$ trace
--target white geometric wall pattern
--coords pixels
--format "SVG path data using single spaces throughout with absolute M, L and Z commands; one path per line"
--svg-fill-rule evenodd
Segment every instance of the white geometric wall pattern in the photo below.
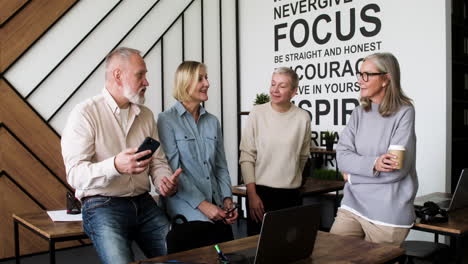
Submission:
M 184 60 L 195 60 L 202 61 L 207 65 L 210 84 L 209 99 L 205 104 L 207 110 L 218 117 L 223 126 L 224 136 L 229 169 L 233 183 L 237 183 L 237 100 L 238 96 L 237 65 L 237 22 L 236 17 L 237 1 L 207 0 L 148 0 L 142 1 L 120 0 L 107 0 L 103 1 L 81 0 L 56 23 L 12 65 L 4 73 L 4 77 L 49 125 L 53 129 L 60 134 L 73 107 L 78 103 L 100 92 L 104 87 L 104 58 L 110 51 L 119 46 L 127 46 L 141 50 L 148 66 L 148 78 L 150 85 L 146 95 L 146 104 L 156 115 L 174 103 L 172 96 L 173 77 L 176 67 Z

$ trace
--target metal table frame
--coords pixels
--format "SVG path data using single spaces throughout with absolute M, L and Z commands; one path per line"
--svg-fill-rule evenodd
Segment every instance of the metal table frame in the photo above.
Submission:
M 49 260 L 50 264 L 54 264 L 56 263 L 55 254 L 55 243 L 57 242 L 61 242 L 74 240 L 85 239 L 89 237 L 86 235 L 80 235 L 68 236 L 57 238 L 51 238 L 47 237 L 33 229 L 21 222 L 14 218 L 13 217 L 14 223 L 14 230 L 15 252 L 15 259 L 17 264 L 21 263 L 20 262 L 20 255 L 19 232 L 19 224 L 36 234 L 38 235 L 49 242 Z

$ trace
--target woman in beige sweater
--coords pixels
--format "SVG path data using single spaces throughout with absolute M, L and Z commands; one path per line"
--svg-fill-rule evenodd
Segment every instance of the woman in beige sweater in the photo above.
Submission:
M 277 210 L 301 204 L 299 189 L 302 179 L 302 172 L 310 152 L 311 131 L 310 124 L 310 114 L 291 103 L 292 97 L 296 94 L 298 86 L 298 75 L 288 67 L 280 67 L 273 72 L 270 89 L 271 102 L 256 106 L 252 110 L 242 136 L 240 147 L 240 162 L 243 179 L 247 187 L 248 203 L 248 235 L 259 234 L 264 212 Z

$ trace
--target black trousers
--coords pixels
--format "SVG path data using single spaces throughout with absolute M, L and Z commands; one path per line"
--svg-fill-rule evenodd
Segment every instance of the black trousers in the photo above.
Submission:
M 268 212 L 287 208 L 302 205 L 302 200 L 299 192 L 299 188 L 295 189 L 288 189 L 274 188 L 260 185 L 256 185 L 256 191 L 262 201 L 264 206 L 265 212 Z M 247 221 L 247 234 L 250 236 L 255 235 L 260 233 L 262 223 L 258 223 L 253 220 L 250 216 L 248 197 L 246 202 L 248 216 Z
M 172 228 L 167 237 L 167 244 L 168 254 L 174 253 L 191 249 L 219 243 L 229 241 L 234 239 L 232 229 L 230 225 L 226 224 L 221 221 L 217 221 L 213 223 L 204 221 L 192 221 L 180 224 L 172 224 Z

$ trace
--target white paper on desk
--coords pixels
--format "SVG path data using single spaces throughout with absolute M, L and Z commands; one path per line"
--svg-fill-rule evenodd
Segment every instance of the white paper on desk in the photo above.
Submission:
M 245 191 L 246 190 L 246 186 L 238 186 L 235 188 L 240 189 Z
M 80 214 L 71 215 L 73 214 L 67 214 L 66 210 L 57 210 L 55 211 L 47 211 L 47 212 L 49 216 L 54 222 L 67 221 L 82 221 L 82 215 Z

